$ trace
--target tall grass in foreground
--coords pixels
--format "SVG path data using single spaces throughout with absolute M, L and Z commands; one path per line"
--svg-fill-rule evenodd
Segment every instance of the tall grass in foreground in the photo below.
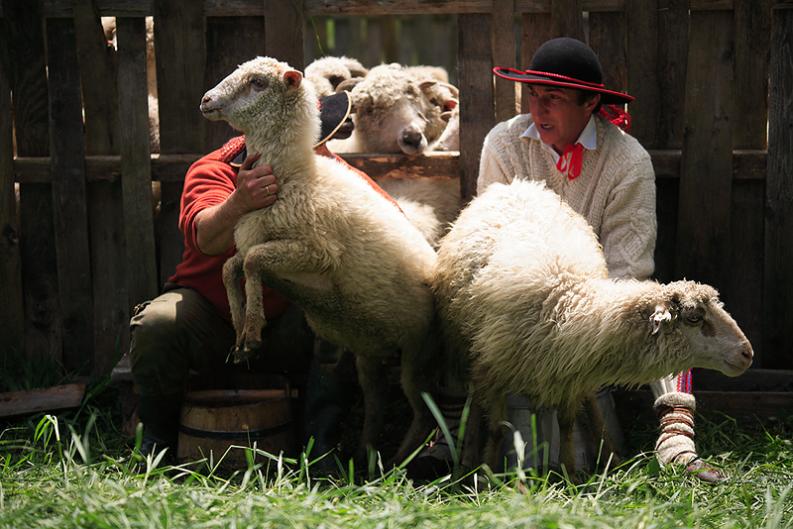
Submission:
M 401 470 L 386 472 L 375 464 L 375 476 L 364 481 L 350 462 L 342 476 L 332 480 L 318 476 L 311 470 L 318 457 L 308 451 L 293 459 L 257 451 L 247 452 L 247 467 L 229 475 L 221 472 L 220 461 L 209 459 L 182 466 L 165 466 L 162 454 L 144 459 L 125 446 L 108 413 L 86 408 L 72 415 L 39 417 L 10 425 L 0 433 L 0 527 L 114 528 L 125 527 L 220 527 L 227 528 L 258 527 L 389 528 L 393 527 L 460 528 L 496 527 L 603 528 L 710 527 L 793 528 L 793 444 L 790 440 L 793 422 L 743 426 L 723 416 L 700 425 L 700 443 L 708 452 L 709 459 L 723 466 L 733 479 L 724 485 L 711 487 L 674 469 L 659 469 L 652 456 L 644 453 L 577 486 L 558 476 L 540 476 L 527 473 L 499 475 L 490 487 L 480 475 L 458 484 L 448 477 L 424 484 L 413 484 Z

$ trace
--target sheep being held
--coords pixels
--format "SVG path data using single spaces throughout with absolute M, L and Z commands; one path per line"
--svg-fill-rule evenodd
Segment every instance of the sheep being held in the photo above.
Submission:
M 429 390 L 433 347 L 433 298 L 429 285 L 437 257 L 432 248 L 398 208 L 352 170 L 333 159 L 314 154 L 313 145 L 318 140 L 320 126 L 317 99 L 310 83 L 304 82 L 301 73 L 271 58 L 259 57 L 245 63 L 203 96 L 200 109 L 209 120 L 225 120 L 245 134 L 248 152 L 262 154 L 258 162 L 270 164 L 279 181 L 278 199 L 272 206 L 243 215 L 233 232 L 237 251 L 224 265 L 224 280 L 237 333 L 236 358 L 241 359 L 261 349 L 261 328 L 266 324 L 262 309 L 262 280 L 302 308 L 311 327 L 319 337 L 354 352 L 365 403 L 362 447 L 373 445 L 382 421 L 384 404 L 382 366 L 388 358 L 401 354 L 401 384 L 413 410 L 413 421 L 396 458 L 402 457 L 420 443 L 430 426 L 430 418 L 419 393 Z M 240 284 L 244 274 L 245 294 Z
M 505 418 L 505 395 L 526 394 L 539 406 L 556 407 L 562 433 L 561 461 L 573 472 L 571 428 L 578 407 L 584 398 L 607 384 L 637 386 L 692 367 L 715 369 L 730 376 L 738 376 L 752 364 L 752 346 L 731 316 L 723 308 L 715 288 L 688 280 L 665 284 L 649 281 L 610 279 L 601 247 L 591 226 L 542 183 L 515 180 L 511 185 L 493 184 L 464 210 L 439 247 L 437 272 L 433 282 L 451 364 L 470 373 L 470 387 L 474 404 L 464 452 L 467 465 L 479 460 L 477 425 L 483 412 L 487 416 L 488 436 L 484 460 L 492 466 L 498 463 L 500 424 Z

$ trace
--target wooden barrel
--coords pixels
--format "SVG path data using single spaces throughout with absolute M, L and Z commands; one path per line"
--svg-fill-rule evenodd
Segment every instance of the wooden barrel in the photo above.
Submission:
M 245 450 L 233 448 L 226 453 L 230 446 L 252 447 L 255 443 L 257 448 L 276 455 L 283 451 L 290 452 L 293 447 L 292 419 L 288 389 L 269 389 L 265 390 L 215 390 L 195 391 L 187 393 L 182 407 L 177 455 L 181 462 L 194 461 L 212 456 L 215 463 L 225 454 L 223 461 L 224 466 L 244 467 L 246 463 Z M 262 455 L 254 459 L 262 462 Z

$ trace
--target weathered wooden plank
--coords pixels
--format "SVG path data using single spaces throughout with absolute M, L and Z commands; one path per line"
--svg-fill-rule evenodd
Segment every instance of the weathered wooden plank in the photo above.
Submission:
M 552 37 L 552 29 L 551 16 L 548 12 L 543 14 L 525 14 L 521 16 L 522 22 L 521 44 L 520 59 L 521 63 L 517 69 L 528 69 L 534 54 L 541 44 L 548 40 Z M 522 113 L 529 113 L 528 100 L 528 90 L 525 89 L 525 85 L 520 84 L 521 100 Z
M 4 347 L 0 350 L 2 355 L 8 354 L 21 358 L 24 345 L 24 313 L 20 251 L 20 230 L 12 162 L 13 156 L 11 93 L 10 70 L 10 52 L 5 32 L 0 37 L 0 297 L 3 301 L 0 305 L 0 336 L 4 337 Z
M 286 62 L 296 69 L 303 70 L 304 64 L 302 27 L 304 27 L 303 8 L 301 3 L 288 1 L 290 2 L 267 2 L 265 16 L 265 48 L 267 55 Z
M 265 26 L 263 17 L 208 17 L 207 22 L 207 55 L 206 80 L 203 89 L 207 90 L 214 86 L 233 71 L 240 64 L 259 55 L 265 55 Z M 214 150 L 237 134 L 224 120 L 206 123 L 207 128 L 206 141 L 204 150 Z
M 582 10 L 582 4 L 581 0 L 551 0 L 551 7 L 550 11 L 552 20 L 552 37 L 559 37 L 564 36 L 574 38 L 584 41 L 584 36 Z
M 84 161 L 85 149 L 81 111 L 80 82 L 73 20 L 68 19 L 49 19 L 47 23 L 48 79 L 49 79 L 51 147 L 53 211 L 58 277 L 58 297 L 63 316 L 63 366 L 70 370 L 83 373 L 90 371 L 94 354 L 92 283 L 86 197 L 86 185 Z
M 752 344 L 755 352 L 755 366 L 761 368 L 764 356 L 764 345 L 762 337 L 763 318 L 764 228 L 764 220 L 763 209 L 765 192 L 763 182 L 745 180 L 739 182 L 733 181 L 730 213 L 731 229 L 731 260 L 725 268 L 729 270 L 730 281 L 722 288 L 721 298 L 725 303 L 727 309 L 735 319 Z
M 690 109 L 686 114 L 681 170 L 676 265 L 676 275 L 710 283 L 717 288 L 725 288 L 729 282 L 730 271 L 724 264 L 730 262 L 730 228 L 732 149 L 731 113 L 733 106 L 733 74 L 732 53 L 733 49 L 732 12 L 692 12 L 691 27 L 709 27 L 710 31 L 696 31 L 691 33 L 688 59 L 685 108 Z
M 487 15 L 459 15 L 458 20 L 459 41 L 458 48 L 458 65 L 460 96 L 460 171 L 461 195 L 465 202 L 475 196 L 481 150 L 484 138 L 495 123 L 493 101 L 491 38 L 491 17 Z
M 61 361 L 61 317 L 58 302 L 55 245 L 53 230 L 52 197 L 49 185 L 29 184 L 20 183 L 20 207 L 21 253 L 25 317 L 25 351 L 28 358 L 48 358 Z M 39 2 L 29 2 L 25 0 L 4 0 L 3 32 L 9 44 L 11 86 L 13 98 L 17 154 L 21 156 L 49 156 L 49 134 L 48 93 L 45 65 L 44 41 Z
M 514 32 L 514 0 L 495 0 L 493 7 L 492 51 L 493 61 L 495 65 L 511 67 L 516 67 L 516 54 Z M 495 77 L 495 120 L 498 122 L 506 120 L 515 115 L 516 111 L 515 107 L 516 83 L 499 77 Z
M 637 99 L 629 105 L 632 118 L 631 134 L 637 138 L 645 148 L 657 147 L 658 106 L 657 102 L 659 96 L 657 62 L 658 23 L 657 14 L 657 0 L 631 0 L 626 2 L 625 9 L 628 29 L 627 33 L 628 91 Z
M 81 404 L 86 388 L 85 384 L 67 384 L 43 389 L 9 392 L 0 394 L 0 417 L 5 417 L 65 409 L 77 407 Z
M 128 343 L 129 308 L 127 301 L 126 263 L 127 258 L 124 248 L 123 217 L 117 214 L 122 210 L 121 187 L 120 182 L 103 181 L 87 184 L 87 195 L 94 308 L 94 374 L 108 374 L 117 359 L 118 343 Z M 74 20 L 85 114 L 85 148 L 87 154 L 109 154 L 118 152 L 119 132 L 116 60 L 115 50 L 108 45 L 93 0 L 76 0 L 74 10 Z
M 659 281 L 666 282 L 681 278 L 675 276 L 675 258 L 677 233 L 679 184 L 679 180 L 670 178 L 659 178 L 657 172 L 656 185 L 656 202 L 657 236 L 654 254 L 655 269 L 652 277 Z M 679 157 L 677 164 L 679 168 Z
M 628 87 L 626 19 L 624 13 L 595 12 L 589 14 L 589 44 L 598 56 L 600 60 L 603 72 L 603 83 L 611 89 L 619 91 L 626 91 Z
M 762 362 L 763 367 L 788 368 L 793 364 L 793 336 L 790 331 L 793 327 L 793 269 L 790 265 L 793 260 L 793 245 L 790 240 L 793 229 L 793 8 L 773 10 L 771 48 L 769 71 L 769 124 L 768 173 L 766 181 L 765 257 L 764 349 L 766 356 Z
M 151 190 L 151 163 L 149 148 L 146 73 L 146 33 L 144 18 L 117 17 L 118 55 L 119 112 L 125 123 L 119 139 L 121 156 L 120 160 L 125 244 L 127 263 L 127 303 L 130 307 L 156 296 L 158 283 L 156 262 Z
M 662 110 L 657 113 L 658 125 L 656 143 L 659 148 L 682 148 L 683 137 L 685 86 L 689 34 L 689 0 L 658 0 L 658 81 L 659 85 L 657 105 Z
M 491 12 L 492 0 L 465 0 L 426 2 L 426 0 L 382 0 L 375 3 L 364 0 L 309 0 L 303 2 L 306 16 L 351 15 L 367 15 L 374 16 L 397 15 L 446 14 L 470 14 Z M 204 5 L 207 16 L 264 16 L 267 4 L 261 0 L 204 0 Z M 97 0 L 101 16 L 148 16 L 153 13 L 155 0 Z M 618 12 L 624 9 L 627 0 L 582 0 L 581 4 L 583 11 L 594 12 Z M 48 17 L 72 17 L 72 0 L 43 0 L 44 14 Z M 516 13 L 550 13 L 552 0 L 516 0 Z M 690 9 L 693 11 L 732 10 L 735 0 L 690 0 Z M 790 0 L 774 0 L 773 5 L 791 5 Z
M 733 147 L 761 149 L 766 148 L 767 117 L 768 63 L 770 39 L 771 0 L 735 0 L 735 92 L 741 96 L 735 99 L 735 117 L 733 129 Z
M 161 153 L 201 152 L 204 146 L 205 119 L 199 113 L 197 107 L 204 92 L 206 55 L 205 46 L 205 22 L 203 6 L 200 2 L 183 2 L 176 0 L 157 0 L 155 12 L 155 45 L 157 53 L 157 75 L 159 104 Z M 161 206 L 157 224 L 158 237 L 160 241 L 160 279 L 161 285 L 173 273 L 182 256 L 183 240 L 177 225 L 180 199 L 182 188 L 181 183 L 162 183 Z
M 434 174 L 442 176 L 451 176 L 457 173 L 457 153 L 432 152 L 420 157 L 408 157 L 396 154 L 360 153 L 341 154 L 352 163 L 360 164 L 381 175 L 399 165 L 403 165 L 418 176 Z M 197 153 L 181 153 L 177 154 L 155 154 L 151 156 L 152 179 L 156 181 L 169 182 L 181 182 L 188 167 L 203 154 Z M 766 151 L 752 150 L 735 150 L 733 154 L 733 164 L 732 177 L 735 182 L 751 180 L 760 182 L 766 178 Z M 14 160 L 14 171 L 17 182 L 42 184 L 51 182 L 50 163 L 48 157 L 19 157 Z M 120 178 L 120 158 L 116 156 L 86 156 L 86 181 L 91 182 L 109 178 L 114 181 Z M 657 178 L 665 180 L 680 178 L 681 150 L 649 150 Z

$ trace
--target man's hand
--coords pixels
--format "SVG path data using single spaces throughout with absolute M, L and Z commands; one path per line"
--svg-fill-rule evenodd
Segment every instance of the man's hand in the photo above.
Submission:
M 238 172 L 235 191 L 230 198 L 240 215 L 272 205 L 277 199 L 278 186 L 270 165 L 263 164 L 253 168 L 253 164 L 260 158 L 260 154 L 254 154 L 247 157 Z
M 264 164 L 256 167 L 252 166 L 261 156 L 256 154 L 246 158 L 237 175 L 236 188 L 223 203 L 202 210 L 195 216 L 196 232 L 196 242 L 200 251 L 207 255 L 220 255 L 233 246 L 233 233 L 235 225 L 244 214 L 272 205 L 277 199 L 278 186 L 271 166 Z

